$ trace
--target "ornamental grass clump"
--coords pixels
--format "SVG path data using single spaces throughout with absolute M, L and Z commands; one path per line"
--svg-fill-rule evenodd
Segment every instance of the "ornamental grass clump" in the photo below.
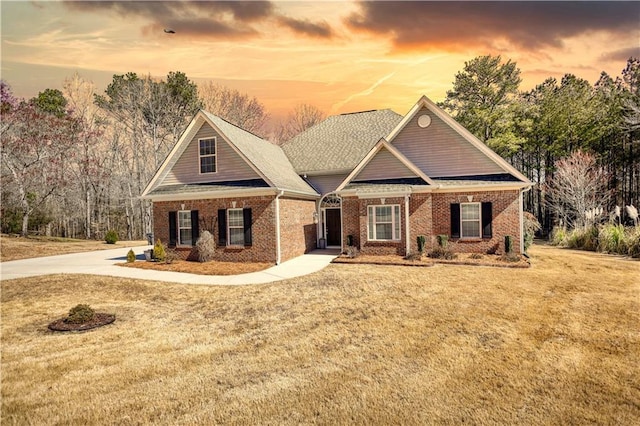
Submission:
M 635 258 L 640 258 L 640 226 L 637 226 L 631 229 L 633 230 L 627 235 L 626 241 L 628 248 L 627 253 L 630 257 Z
M 196 246 L 198 254 L 198 258 L 199 262 L 208 262 L 213 260 L 214 258 L 216 246 L 214 237 L 209 231 L 204 230 L 196 242 Z
M 598 251 L 602 252 L 626 255 L 629 249 L 627 241 L 627 238 L 624 226 L 620 225 L 607 224 L 600 228 L 598 239 Z

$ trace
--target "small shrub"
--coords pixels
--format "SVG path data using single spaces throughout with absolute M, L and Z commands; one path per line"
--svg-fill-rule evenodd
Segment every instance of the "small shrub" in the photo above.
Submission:
M 479 253 L 474 253 L 469 256 L 471 260 L 472 259 L 482 259 L 483 257 L 483 255 Z
M 131 248 L 127 254 L 127 263 L 134 263 L 136 259 L 136 256 L 133 250 Z
M 95 317 L 95 312 L 89 305 L 85 304 L 78 304 L 69 311 L 69 316 L 63 321 L 67 323 L 78 324 L 82 324 L 90 321 Z
M 437 238 L 437 242 L 440 248 L 446 249 L 448 245 L 448 235 L 438 235 Z
M 418 250 L 420 254 L 424 253 L 426 239 L 424 235 L 421 235 L 417 236 L 417 242 Z
M 169 264 L 170 264 L 179 259 L 180 259 L 180 257 L 176 251 L 177 250 L 171 249 L 166 249 L 164 263 Z
M 346 256 L 349 258 L 355 258 L 359 256 L 359 249 L 355 246 L 347 246 L 345 252 Z
M 599 229 L 597 250 L 602 252 L 626 255 L 628 251 L 628 246 L 624 226 L 620 225 L 606 224 Z
M 568 234 L 567 230 L 563 227 L 554 227 L 551 233 L 551 244 L 557 246 L 566 246 L 567 244 L 567 240 Z
M 215 251 L 216 247 L 215 243 L 215 239 L 209 231 L 204 230 L 196 242 L 196 246 L 198 254 L 198 258 L 199 262 L 208 262 L 214 259 Z
M 419 251 L 417 252 L 412 252 L 406 256 L 405 257 L 406 260 L 413 261 L 418 261 L 422 259 L 422 257 L 423 253 Z
M 566 239 L 566 245 L 568 248 L 595 251 L 598 246 L 598 229 L 594 226 L 590 227 L 576 228 L 568 233 Z
M 160 239 L 157 239 L 155 245 L 154 244 L 153 255 L 154 259 L 161 262 L 165 261 L 166 255 L 166 253 L 165 248 Z
M 627 235 L 626 240 L 628 248 L 627 254 L 633 258 L 640 258 L 640 226 L 637 226 L 631 229 L 633 230 Z
M 500 260 L 506 262 L 519 262 L 521 259 L 520 255 L 517 254 L 512 252 L 507 252 L 509 253 L 504 253 L 501 257 L 500 255 Z
M 119 239 L 119 237 L 117 231 L 113 230 L 109 230 L 105 235 L 105 242 L 108 244 L 115 244 Z
M 457 258 L 457 255 L 451 250 L 447 248 L 444 248 L 439 246 L 439 247 L 434 248 L 428 255 L 428 257 L 436 259 L 440 259 L 451 260 Z
M 533 243 L 535 233 L 541 229 L 541 225 L 535 216 L 528 212 L 524 212 L 524 251 L 526 252 Z
M 506 236 L 505 237 L 505 253 L 512 253 L 513 249 L 513 237 L 508 235 Z

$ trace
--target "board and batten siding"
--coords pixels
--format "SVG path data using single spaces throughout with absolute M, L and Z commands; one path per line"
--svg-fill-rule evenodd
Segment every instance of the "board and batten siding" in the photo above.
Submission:
M 427 175 L 432 178 L 494 174 L 504 173 L 503 169 L 491 159 L 465 139 L 438 117 L 426 108 L 422 108 L 400 132 L 391 143 L 396 148 Z M 418 125 L 418 118 L 425 114 L 431 116 L 431 124 L 424 129 Z
M 307 179 L 314 188 L 322 195 L 330 193 L 335 191 L 338 186 L 346 179 L 347 175 L 345 174 L 337 174 L 333 175 L 329 175 L 309 176 Z
M 201 127 L 193 139 L 169 172 L 161 185 L 183 184 L 213 182 L 221 182 L 239 180 L 247 180 L 260 178 L 256 171 L 251 168 L 244 160 L 209 124 L 205 123 Z M 200 174 L 199 165 L 199 139 L 216 137 L 216 142 L 217 156 L 216 160 L 217 166 L 217 173 L 212 173 Z
M 386 179 L 401 178 L 412 178 L 417 176 L 403 163 L 387 149 L 383 147 L 375 155 L 353 180 L 354 181 L 362 181 Z

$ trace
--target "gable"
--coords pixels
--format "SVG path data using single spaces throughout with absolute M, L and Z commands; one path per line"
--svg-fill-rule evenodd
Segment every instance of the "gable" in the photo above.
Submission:
M 506 172 L 503 168 L 430 110 L 424 106 L 404 125 L 390 142 L 396 148 L 427 175 L 433 178 L 459 176 L 500 174 Z M 424 115 L 430 116 L 431 122 L 428 127 L 421 127 L 418 123 L 419 118 Z
M 384 145 L 375 155 L 361 170 L 352 180 L 352 182 L 375 180 L 398 178 L 410 178 L 417 177 L 417 174 L 411 170 L 398 158 L 390 152 Z
M 212 126 L 204 122 L 189 143 L 168 173 L 160 185 L 190 184 L 195 183 L 224 182 L 238 180 L 249 180 L 262 178 L 257 172 L 238 154 Z M 199 139 L 216 137 L 216 172 L 200 174 L 199 159 Z

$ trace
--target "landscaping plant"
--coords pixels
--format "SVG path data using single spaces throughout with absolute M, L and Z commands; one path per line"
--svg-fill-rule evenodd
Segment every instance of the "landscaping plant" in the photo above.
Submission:
M 108 244 L 114 244 L 118 241 L 119 237 L 117 231 L 113 230 L 109 230 L 105 235 L 105 242 Z
M 214 237 L 209 231 L 205 230 L 201 234 L 196 243 L 197 252 L 199 262 L 208 262 L 213 260 L 214 258 L 216 246 Z
M 131 263 L 135 262 L 136 258 L 136 256 L 133 250 L 131 248 L 127 254 L 127 263 Z
M 166 252 L 164 246 L 159 238 L 158 240 L 157 238 L 155 245 L 154 244 L 153 255 L 154 259 L 158 261 L 165 261 L 166 256 Z

